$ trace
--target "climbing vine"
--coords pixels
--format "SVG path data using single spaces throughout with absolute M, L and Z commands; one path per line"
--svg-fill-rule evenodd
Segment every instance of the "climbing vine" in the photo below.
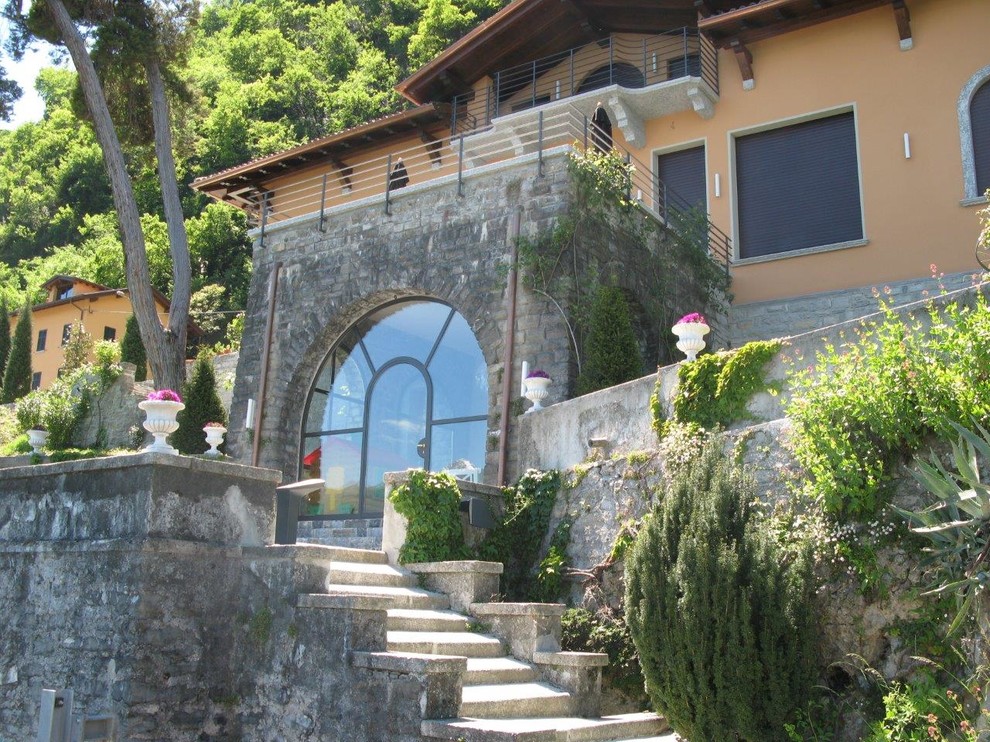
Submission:
M 416 470 L 410 473 L 406 482 L 392 490 L 388 497 L 398 513 L 406 517 L 408 522 L 406 539 L 399 553 L 399 563 L 433 562 L 462 559 L 466 555 L 459 509 L 460 495 L 455 479 L 449 474 Z
M 751 342 L 737 349 L 702 356 L 690 363 L 683 363 L 678 370 L 678 388 L 673 400 L 673 418 L 667 421 L 664 416 L 659 376 L 655 391 L 650 403 L 654 429 L 663 437 L 672 423 L 693 425 L 709 430 L 719 426 L 724 427 L 747 417 L 747 403 L 757 393 L 774 387 L 764 379 L 765 366 L 780 350 L 781 344 L 779 340 Z

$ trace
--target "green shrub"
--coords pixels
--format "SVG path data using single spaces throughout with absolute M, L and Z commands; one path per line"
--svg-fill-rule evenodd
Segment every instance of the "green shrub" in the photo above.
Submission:
M 9 311 L 5 300 L 0 300 L 0 382 L 2 382 L 11 344 L 11 340 L 9 318 Z
M 552 511 L 560 485 L 560 474 L 554 470 L 544 472 L 531 469 L 526 471 L 515 486 L 503 488 L 505 511 L 502 520 L 478 548 L 478 558 L 502 563 L 504 567 L 501 582 L 503 593 L 510 599 L 528 599 L 531 590 L 543 541 L 546 536 Z
M 147 379 L 147 365 L 146 352 L 140 334 L 140 330 L 135 316 L 131 315 L 127 321 L 124 335 L 121 342 L 121 361 L 132 363 L 136 366 L 135 381 L 143 381 Z
M 455 480 L 450 474 L 415 470 L 410 473 L 407 481 L 390 492 L 389 499 L 398 513 L 406 517 L 408 523 L 405 544 L 400 548 L 399 563 L 433 562 L 463 559 L 466 554 L 459 510 L 460 493 Z
M 536 575 L 536 579 L 529 592 L 529 599 L 534 602 L 552 603 L 560 599 L 564 590 L 564 571 L 569 565 L 566 549 L 570 539 L 571 521 L 565 519 L 559 524 L 551 538 L 546 555 L 540 562 Z
M 121 374 L 121 351 L 120 344 L 114 341 L 98 341 L 94 347 L 95 363 L 95 369 L 103 387 L 107 387 L 115 381 Z
M 25 303 L 14 332 L 0 389 L 0 403 L 10 403 L 30 392 L 32 379 L 31 358 L 31 342 L 32 338 L 31 323 L 31 307 L 29 303 Z
M 636 649 L 623 614 L 604 607 L 596 612 L 583 608 L 571 608 L 565 611 L 561 619 L 561 651 L 595 652 L 608 654 L 609 663 L 603 670 L 603 684 L 619 690 L 634 699 L 646 699 L 646 693 Z
M 889 500 L 893 467 L 913 455 L 927 435 L 933 433 L 948 441 L 956 436 L 953 423 L 986 423 L 990 415 L 990 310 L 981 294 L 972 307 L 950 304 L 943 309 L 930 307 L 930 330 L 917 321 L 910 325 L 890 310 L 882 321 L 864 326 L 857 336 L 838 347 L 827 345 L 812 368 L 792 373 L 793 395 L 786 412 L 794 422 L 794 454 L 808 475 L 808 494 L 820 499 L 828 512 L 867 519 Z
M 940 685 L 930 673 L 923 672 L 908 683 L 895 682 L 887 686 L 883 697 L 884 717 L 870 726 L 869 734 L 863 742 L 974 742 L 978 739 L 975 725 L 970 722 L 963 703 L 963 696 L 951 689 Z
M 585 351 L 582 371 L 576 382 L 576 394 L 581 395 L 616 385 L 637 378 L 643 374 L 643 364 L 639 346 L 633 327 L 628 303 L 622 290 L 615 286 L 600 286 L 596 292 L 590 311 L 589 330 L 584 346 Z
M 30 445 L 28 436 L 25 434 L 20 434 L 5 444 L 0 452 L 3 456 L 15 456 L 23 454 L 28 454 L 33 452 L 33 447 Z
M 668 718 L 677 733 L 695 742 L 735 739 L 755 741 L 785 739 L 784 723 L 806 704 L 815 674 L 813 584 L 809 549 L 798 546 L 786 554 L 751 507 L 755 494 L 752 482 L 723 456 L 721 436 L 714 436 L 691 464 L 683 468 L 666 488 L 654 514 L 641 531 L 626 562 L 626 615 L 654 707 Z
M 179 429 L 169 437 L 171 443 L 182 454 L 200 454 L 208 450 L 203 429 L 207 422 L 227 423 L 227 414 L 218 393 L 215 373 L 211 359 L 206 355 L 200 355 L 195 362 L 188 382 L 182 387 L 182 397 L 185 407 L 178 415 Z

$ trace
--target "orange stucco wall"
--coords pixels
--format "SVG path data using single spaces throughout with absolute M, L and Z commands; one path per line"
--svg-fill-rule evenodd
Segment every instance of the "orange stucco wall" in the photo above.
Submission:
M 928 276 L 931 263 L 946 273 L 979 269 L 972 252 L 978 231 L 977 206 L 961 206 L 964 190 L 957 105 L 961 90 L 974 74 L 990 63 L 990 5 L 984 0 L 916 0 L 910 4 L 914 49 L 901 52 L 894 16 L 887 6 L 751 44 L 755 87 L 747 92 L 733 54 L 719 53 L 720 99 L 709 121 L 689 111 L 647 122 L 647 144 L 640 156 L 702 140 L 706 143 L 709 209 L 717 226 L 734 236 L 733 134 L 831 109 L 855 110 L 867 245 L 734 267 L 732 290 L 737 304 Z M 903 133 L 910 135 L 911 159 L 904 158 Z M 721 198 L 714 197 L 715 173 L 721 178 Z
M 117 342 L 122 341 L 128 317 L 133 313 L 128 296 L 106 295 L 88 297 L 85 293 L 72 297 L 71 303 L 62 303 L 51 306 L 36 307 L 32 312 L 31 320 L 32 326 L 32 373 L 41 372 L 41 389 L 48 388 L 56 378 L 64 362 L 62 342 L 63 329 L 66 324 L 82 321 L 85 330 L 97 341 L 103 340 L 105 327 L 115 328 Z M 45 351 L 37 351 L 39 333 L 42 329 L 47 331 Z M 159 307 L 159 315 L 163 322 L 167 322 L 167 313 Z M 17 323 L 12 321 L 12 332 Z

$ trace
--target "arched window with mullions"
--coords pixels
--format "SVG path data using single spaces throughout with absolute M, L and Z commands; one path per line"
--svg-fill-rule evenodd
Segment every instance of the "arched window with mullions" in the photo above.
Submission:
M 382 514 L 385 472 L 417 468 L 454 471 L 462 475 L 480 474 L 484 466 L 488 399 L 487 367 L 480 347 L 467 321 L 447 304 L 427 300 L 407 300 L 381 307 L 349 327 L 331 350 L 317 374 L 305 410 L 300 467 L 302 477 L 325 479 L 324 489 L 310 497 L 303 517 L 327 518 Z

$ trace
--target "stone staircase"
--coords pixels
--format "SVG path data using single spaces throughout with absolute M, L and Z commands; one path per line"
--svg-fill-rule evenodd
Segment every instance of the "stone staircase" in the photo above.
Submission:
M 478 602 L 496 591 L 501 564 L 478 562 L 451 562 L 398 567 L 388 564 L 385 552 L 309 544 L 294 546 L 297 564 L 303 569 L 302 584 L 320 589 L 299 595 L 297 604 L 300 609 L 340 608 L 345 600 L 349 610 L 385 613 L 385 627 L 366 621 L 364 633 L 385 630 L 384 651 L 350 651 L 353 666 L 394 671 L 408 663 L 435 663 L 437 673 L 452 672 L 457 718 L 432 718 L 428 710 L 422 715 L 421 738 L 427 740 L 462 740 L 466 742 L 540 741 L 555 742 L 674 742 L 665 720 L 651 712 L 599 717 L 601 666 L 607 663 L 605 655 L 559 652 L 561 605 Z M 368 647 L 382 646 L 371 636 Z

